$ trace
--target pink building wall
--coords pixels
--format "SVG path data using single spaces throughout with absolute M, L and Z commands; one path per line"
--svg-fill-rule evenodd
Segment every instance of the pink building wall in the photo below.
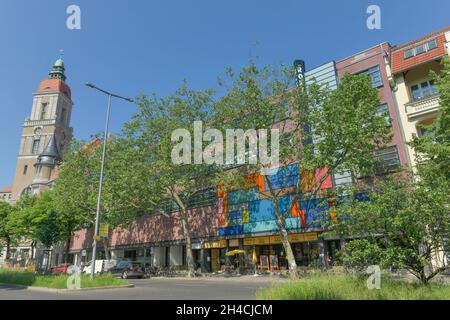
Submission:
M 137 218 L 128 225 L 121 228 L 117 228 L 111 231 L 109 235 L 109 247 L 129 246 L 146 243 L 154 243 L 168 241 L 179 241 L 184 239 L 181 221 L 158 214 L 147 217 Z M 189 221 L 191 228 L 191 236 L 194 241 L 197 238 L 218 236 L 217 213 L 215 206 L 207 207 L 190 210 Z M 93 237 L 93 231 L 84 229 L 76 232 L 72 238 L 70 251 L 78 251 L 82 249 L 88 249 L 92 247 Z M 173 213 L 172 215 L 176 216 L 180 213 Z
M 386 63 L 390 64 L 391 45 L 386 42 L 357 54 L 353 55 L 336 63 L 337 71 L 339 80 L 347 73 L 355 74 L 361 72 L 377 65 L 379 65 L 383 82 L 383 86 L 379 88 L 381 104 L 386 103 L 389 105 L 389 111 L 391 119 L 393 135 L 391 145 L 397 145 L 399 156 L 401 166 L 408 164 L 405 148 L 405 145 L 400 126 L 400 120 L 397 114 L 394 97 L 391 88 L 386 67 Z

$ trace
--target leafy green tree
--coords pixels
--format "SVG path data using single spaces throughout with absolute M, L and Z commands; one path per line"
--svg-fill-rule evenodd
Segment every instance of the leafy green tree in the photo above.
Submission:
M 172 95 L 165 98 L 154 95 L 149 97 L 143 96 L 139 98 L 139 111 L 125 127 L 125 136 L 130 140 L 138 159 L 134 164 L 133 170 L 129 170 L 123 181 L 125 185 L 129 181 L 135 181 L 135 188 L 124 194 L 124 199 L 130 199 L 135 206 L 148 214 L 158 213 L 170 218 L 175 219 L 181 223 L 186 247 L 186 253 L 189 276 L 193 276 L 195 272 L 195 266 L 192 251 L 189 202 L 195 194 L 210 186 L 211 166 L 204 163 L 199 164 L 175 163 L 172 158 L 174 143 L 180 143 L 184 147 L 179 154 L 192 160 L 194 156 L 194 151 L 191 147 L 191 139 L 194 135 L 194 121 L 201 121 L 205 124 L 209 122 L 213 95 L 212 90 L 195 91 L 188 88 L 186 83 Z M 190 136 L 188 141 L 172 141 L 172 134 L 178 129 L 182 129 Z M 178 214 L 168 214 L 168 212 L 177 210 Z
M 442 61 L 442 69 L 439 73 L 433 72 L 432 73 L 440 95 L 440 113 L 437 119 L 432 124 L 424 127 L 432 134 L 422 137 L 415 137 L 411 143 L 416 152 L 417 170 L 416 176 L 422 185 L 432 188 L 436 187 L 444 189 L 449 186 L 450 176 L 450 57 L 445 57 Z
M 7 221 L 7 228 L 14 234 L 17 241 L 27 240 L 31 242 L 31 258 L 34 258 L 34 249 L 37 243 L 37 239 L 33 235 L 33 231 L 35 227 L 31 220 L 32 217 L 27 214 L 27 210 L 34 205 L 36 201 L 36 197 L 25 194 L 19 199 L 13 207 L 14 213 L 10 215 L 9 219 Z
M 101 156 L 102 151 L 100 139 L 95 139 L 89 143 L 76 142 L 65 155 L 63 164 L 60 169 L 60 174 L 54 190 L 55 204 L 61 221 L 64 227 L 64 232 L 68 250 L 73 232 L 84 227 L 93 227 L 95 223 L 100 172 Z M 100 221 L 107 224 L 112 228 L 126 224 L 134 218 L 142 209 L 136 201 L 143 195 L 138 192 L 144 188 L 141 184 L 147 176 L 141 171 L 137 173 L 143 160 L 127 140 L 116 137 L 111 137 L 108 142 L 104 176 Z M 103 242 L 106 258 L 110 258 L 107 238 L 103 238 Z
M 6 247 L 6 254 L 5 258 L 10 260 L 10 249 L 11 243 L 14 239 L 14 235 L 12 231 L 8 226 L 8 222 L 11 218 L 13 214 L 14 210 L 12 206 L 8 203 L 3 201 L 0 201 L 0 240 L 5 243 Z
M 426 283 L 445 269 L 447 262 L 445 252 L 450 246 L 450 212 L 449 208 L 450 198 L 450 122 L 450 58 L 445 58 L 442 62 L 443 69 L 438 73 L 433 73 L 440 95 L 440 114 L 434 123 L 426 128 L 431 132 L 431 136 L 415 138 L 411 143 L 416 152 L 417 165 L 412 179 L 402 175 L 393 177 L 385 181 L 377 182 L 371 190 L 356 188 L 356 193 L 367 192 L 370 200 L 362 202 L 354 198 L 338 207 L 336 221 L 331 228 L 345 236 L 364 238 L 345 248 L 344 259 L 348 264 L 361 265 L 361 258 L 362 253 L 372 257 L 376 263 L 386 267 L 392 266 L 406 269 L 423 282 Z
M 270 175 L 263 176 L 270 192 L 264 194 L 265 197 L 271 199 L 274 205 L 277 223 L 291 274 L 296 277 L 296 263 L 288 238 L 285 220 L 290 213 L 292 206 L 302 199 L 315 198 L 319 197 L 324 181 L 336 173 L 350 172 L 356 181 L 357 174 L 372 173 L 377 160 L 373 155 L 376 149 L 389 140 L 389 130 L 384 119 L 376 115 L 376 109 L 380 102 L 377 90 L 373 88 L 369 76 L 345 74 L 336 91 L 330 92 L 327 88 L 314 83 L 307 85 L 304 81 L 297 86 L 293 84 L 293 71 L 284 67 L 278 68 L 266 67 L 259 69 L 252 63 L 236 75 L 230 68 L 227 72 L 227 80 L 221 82 L 225 84 L 226 93 L 216 105 L 214 125 L 220 127 L 223 132 L 230 128 L 239 128 L 245 130 L 278 128 L 283 136 L 280 141 L 279 155 L 281 167 L 290 163 L 298 163 L 300 174 L 305 176 L 307 172 L 315 173 L 325 168 L 318 182 L 314 181 L 306 193 L 305 182 L 300 179 L 291 193 L 291 204 L 286 212 L 282 212 L 279 206 L 279 197 L 285 193 L 281 190 L 273 190 Z M 241 185 L 240 178 L 233 170 L 223 170 L 218 172 L 219 179 L 232 186 Z M 248 174 L 260 171 L 263 167 L 259 161 L 256 165 L 247 164 L 240 169 Z
M 361 201 L 361 197 L 352 196 L 343 200 L 343 204 L 336 207 L 336 218 L 333 222 L 331 229 L 343 237 L 357 239 L 346 244 L 342 256 L 345 264 L 363 268 L 373 264 L 386 268 L 393 267 L 406 269 L 423 283 L 426 283 L 446 268 L 445 254 L 442 250 L 450 246 L 450 212 L 448 208 L 449 199 L 448 191 L 444 192 L 440 189 L 423 188 L 408 177 L 397 175 L 388 179 L 378 180 L 370 190 L 365 190 L 367 197 L 366 201 Z M 360 194 L 363 190 L 357 189 L 351 194 Z
M 50 248 L 56 243 L 64 239 L 63 226 L 62 221 L 55 207 L 53 191 L 49 190 L 41 194 L 37 197 L 25 195 L 17 202 L 14 208 L 14 213 L 9 220 L 7 225 L 9 229 L 13 231 L 17 238 L 21 240 L 31 241 L 32 254 L 37 243 L 42 243 L 46 248 Z

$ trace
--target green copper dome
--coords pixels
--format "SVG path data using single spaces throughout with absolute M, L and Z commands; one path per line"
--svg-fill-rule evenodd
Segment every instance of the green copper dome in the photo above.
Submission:
M 64 67 L 64 62 L 61 58 L 59 59 L 55 62 L 54 67 Z
M 50 71 L 49 76 L 50 78 L 54 78 L 59 79 L 66 80 L 65 71 L 65 67 L 64 62 L 60 57 L 55 63 L 53 66 L 52 70 Z

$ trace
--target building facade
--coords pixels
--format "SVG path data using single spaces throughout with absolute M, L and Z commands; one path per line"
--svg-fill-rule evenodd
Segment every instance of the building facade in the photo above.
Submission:
M 430 70 L 439 71 L 441 67 L 439 62 L 450 51 L 450 27 L 399 46 L 393 46 L 385 42 L 336 62 L 331 61 L 306 72 L 305 79 L 307 83 L 315 82 L 332 90 L 336 89 L 341 78 L 347 73 L 369 75 L 380 96 L 377 114 L 386 118 L 386 124 L 392 131 L 392 140 L 385 148 L 367 157 L 377 157 L 385 170 L 392 171 L 402 168 L 413 169 L 415 162 L 413 151 L 406 143 L 415 135 L 422 136 L 428 134 L 420 125 L 432 123 L 438 114 L 439 102 L 436 87 L 429 74 Z M 203 190 L 190 202 L 189 213 L 193 245 L 194 257 L 198 266 L 213 272 L 218 271 L 232 259 L 241 266 L 253 268 L 255 259 L 258 269 L 279 270 L 287 267 L 284 249 L 280 241 L 273 203 L 264 196 L 268 188 L 262 175 L 249 175 L 247 187 L 236 190 L 221 191 L 214 188 Z M 62 60 L 57 60 L 47 80 L 43 80 L 34 96 L 31 117 L 25 120 L 13 186 L 0 191 L 0 197 L 14 203 L 22 194 L 30 192 L 36 194 L 51 186 L 56 176 L 56 167 L 63 151 L 72 138 L 72 130 L 69 125 L 73 103 L 69 86 L 65 82 L 64 64 Z M 352 182 L 349 172 L 336 173 L 322 184 L 323 194 L 316 199 L 301 200 L 292 204 L 290 192 L 299 179 L 320 179 L 324 172 L 310 174 L 300 171 L 295 163 L 281 169 L 271 177 L 272 187 L 285 195 L 279 197 L 280 210 L 286 213 L 286 224 L 297 265 L 324 265 L 343 245 L 342 239 L 325 237 L 323 225 L 317 221 L 326 212 L 332 219 L 332 203 L 327 203 L 325 190 Z M 183 268 L 186 264 L 186 248 L 180 221 L 160 214 L 137 217 L 126 229 L 117 228 L 109 231 L 107 243 L 113 259 L 126 259 L 145 262 L 160 267 Z M 92 258 L 93 230 L 80 230 L 75 233 L 70 242 L 70 262 L 77 264 L 89 262 Z M 237 248 L 243 253 L 233 258 L 227 257 L 226 253 Z M 54 263 L 62 262 L 63 255 L 55 251 Z M 175 216 L 180 213 L 173 209 L 166 212 Z M 100 243 L 100 258 L 105 255 Z
M 23 126 L 13 185 L 0 192 L 0 199 L 15 204 L 23 194 L 37 195 L 43 191 L 52 187 L 54 181 L 57 177 L 57 166 L 64 150 L 70 143 L 73 131 L 70 125 L 70 121 L 73 104 L 71 97 L 71 90 L 66 82 L 65 67 L 62 59 L 58 59 L 50 70 L 48 78 L 42 81 L 34 94 L 30 116 L 25 119 Z M 11 248 L 11 258 L 23 262 L 32 257 L 39 260 L 44 259 L 44 249 L 38 246 L 32 246 L 29 241 L 25 240 L 16 247 Z M 5 259 L 4 251 L 1 258 Z M 45 259 L 50 259 L 47 255 Z
M 439 96 L 437 88 L 430 74 L 430 71 L 439 72 L 442 67 L 440 62 L 443 57 L 450 54 L 450 26 L 444 29 L 404 44 L 392 48 L 392 72 L 391 79 L 396 100 L 399 116 L 399 122 L 401 125 L 406 142 L 411 141 L 415 135 L 419 137 L 428 135 L 430 133 L 421 125 L 428 125 L 432 123 L 438 115 L 439 105 Z M 406 144 L 407 155 L 413 168 L 416 162 L 416 157 L 412 148 Z
M 405 142 L 403 137 L 401 128 L 400 117 L 397 111 L 395 99 L 392 88 L 391 55 L 391 45 L 385 42 L 356 54 L 337 62 L 337 74 L 340 79 L 347 73 L 356 74 L 365 74 L 371 76 L 373 87 L 378 89 L 380 100 L 380 104 L 377 110 L 377 114 L 386 117 L 386 125 L 391 127 L 392 139 L 383 150 L 378 150 L 376 155 L 383 164 L 388 171 L 408 166 L 408 159 L 406 155 Z

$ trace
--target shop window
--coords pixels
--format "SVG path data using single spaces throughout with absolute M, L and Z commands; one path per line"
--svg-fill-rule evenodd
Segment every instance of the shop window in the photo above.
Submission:
M 377 88 L 383 86 L 383 82 L 379 65 L 378 65 L 368 69 L 358 73 L 358 74 L 362 74 L 369 75 L 371 78 L 373 87 Z

